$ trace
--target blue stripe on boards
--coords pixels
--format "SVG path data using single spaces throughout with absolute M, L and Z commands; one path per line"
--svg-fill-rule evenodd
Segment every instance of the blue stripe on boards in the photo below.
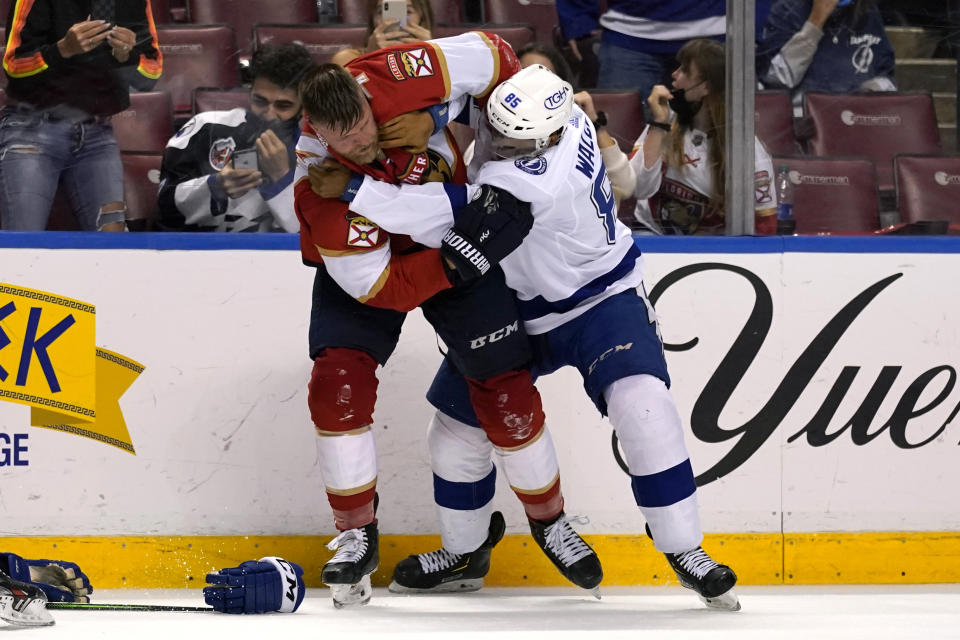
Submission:
M 446 480 L 434 474 L 434 497 L 435 503 L 443 507 L 456 510 L 475 510 L 489 503 L 493 498 L 495 491 L 496 468 L 494 467 L 486 477 L 476 482 L 454 482 Z
M 634 244 L 644 252 L 652 254 L 699 254 L 843 253 L 852 254 L 960 254 L 960 237 L 954 236 L 774 236 L 712 237 L 680 236 L 634 236 Z M 0 231 L 0 249 L 78 249 L 101 250 L 117 249 L 176 250 L 282 250 L 299 251 L 299 234 L 287 233 L 149 232 L 116 233 L 43 231 L 39 232 Z
M 299 233 L 228 233 L 206 232 L 141 232 L 121 233 L 99 232 L 59 232 L 55 231 L 29 232 L 1 231 L 0 236 L 0 248 L 13 249 L 88 249 L 93 250 L 116 249 L 173 250 L 300 250 Z
M 598 277 L 582 287 L 565 299 L 553 302 L 548 301 L 541 296 L 526 301 L 518 299 L 518 304 L 522 319 L 529 320 L 542 317 L 552 313 L 563 313 L 572 309 L 585 300 L 601 293 L 633 270 L 636 262 L 641 254 L 640 249 L 634 244 L 628 250 L 618 265 L 604 275 Z
M 692 495 L 697 490 L 692 469 L 689 458 L 673 467 L 654 474 L 642 476 L 631 476 L 631 483 L 636 502 L 641 507 L 664 507 L 672 505 Z

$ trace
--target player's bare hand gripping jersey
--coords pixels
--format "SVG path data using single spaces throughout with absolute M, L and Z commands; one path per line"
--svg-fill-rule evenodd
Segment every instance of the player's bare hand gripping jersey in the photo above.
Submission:
M 301 249 L 305 263 L 325 263 L 328 272 L 349 295 L 367 304 L 409 311 L 438 291 L 450 287 L 437 250 L 399 253 L 410 249 L 414 243 L 399 232 L 388 232 L 366 217 L 348 211 L 347 202 L 321 198 L 311 191 L 307 175 L 308 167 L 331 155 L 356 171 L 393 184 L 443 180 L 464 183 L 467 174 L 453 138 L 445 129 L 433 135 L 426 154 L 413 155 L 398 149 L 389 150 L 382 166 L 352 164 L 328 149 L 311 128 L 305 127 L 298 146 L 298 165 L 295 180 L 295 206 L 301 225 Z M 382 123 L 400 114 L 444 103 L 463 105 L 467 96 L 484 98 L 494 86 L 520 69 L 513 50 L 496 35 L 472 32 L 455 37 L 398 46 L 357 58 L 346 66 L 367 93 L 376 122 Z

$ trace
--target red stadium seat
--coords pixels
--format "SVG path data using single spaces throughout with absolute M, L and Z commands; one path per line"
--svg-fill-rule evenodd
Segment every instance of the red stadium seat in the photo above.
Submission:
M 165 24 L 173 22 L 170 11 L 168 0 L 149 0 L 155 24 Z
M 605 112 L 608 120 L 607 129 L 608 133 L 617 140 L 620 147 L 624 152 L 629 153 L 644 127 L 643 107 L 644 99 L 637 91 L 590 90 L 595 110 Z
M 167 91 L 171 95 L 175 115 L 180 116 L 190 114 L 192 90 L 197 87 L 231 88 L 240 84 L 233 28 L 226 25 L 170 25 L 158 27 L 158 36 L 161 50 L 164 56 L 163 65 L 165 70 L 154 89 Z
M 250 91 L 246 88 L 231 89 L 227 90 L 211 88 L 198 88 L 193 91 L 192 111 L 194 115 L 205 111 L 227 111 L 236 108 L 248 108 L 250 103 Z
M 460 0 L 430 0 L 433 15 L 434 25 L 441 24 L 460 24 L 463 20 Z M 367 24 L 370 0 L 339 0 L 339 18 L 342 23 L 360 23 Z
M 120 151 L 162 151 L 173 132 L 173 115 L 171 99 L 168 93 L 159 92 L 131 93 L 130 98 L 131 103 L 127 110 L 114 115 L 111 121 Z
M 281 24 L 258 24 L 254 30 L 254 46 L 256 50 L 266 44 L 275 43 L 297 42 L 303 45 L 318 64 L 327 63 L 337 51 L 350 47 L 363 47 L 366 40 L 367 27 L 358 25 L 328 25 L 306 24 L 293 25 Z
M 903 222 L 912 223 L 928 220 L 946 220 L 952 225 L 960 225 L 960 155 L 897 155 L 894 160 L 898 209 Z
M 133 231 L 147 231 L 155 229 L 158 216 L 158 205 L 157 196 L 159 184 L 162 153 L 123 153 L 124 192 L 127 209 L 127 226 Z
M 879 229 L 878 200 L 874 163 L 866 159 L 821 158 L 790 156 L 772 158 L 775 172 L 783 165 L 788 166 L 793 187 L 793 211 L 796 222 L 796 234 L 859 233 L 871 233 Z
M 757 91 L 755 95 L 755 127 L 756 135 L 764 144 L 768 152 L 772 155 L 790 155 L 799 153 L 801 149 L 794 136 L 793 121 L 793 110 L 789 93 L 785 91 Z
M 937 154 L 940 150 L 939 135 L 932 97 L 925 93 L 894 93 L 842 94 L 807 93 L 804 98 L 805 113 L 811 119 L 814 130 L 813 136 L 807 144 L 810 154 L 822 156 L 854 155 L 867 157 L 875 163 L 880 190 L 894 190 L 893 157 L 898 153 Z
M 495 25 L 502 24 L 521 23 L 533 25 L 535 32 L 536 41 L 544 44 L 556 45 L 554 31 L 558 24 L 558 19 L 555 0 L 529 0 L 525 2 L 518 0 L 484 0 L 484 12 L 487 28 L 496 31 Z
M 251 47 L 253 28 L 257 23 L 317 23 L 317 11 L 316 0 L 283 0 L 277 1 L 255 0 L 189 0 L 188 5 L 190 19 L 194 24 L 217 23 L 229 23 L 235 30 L 240 58 L 248 58 L 252 52 Z
M 488 24 L 481 27 L 474 25 L 461 25 L 455 26 L 451 25 L 437 26 L 433 32 L 434 37 L 439 38 L 457 35 L 480 28 L 485 31 L 496 33 L 506 41 L 516 50 L 533 41 L 535 36 L 533 28 L 528 25 L 494 25 Z

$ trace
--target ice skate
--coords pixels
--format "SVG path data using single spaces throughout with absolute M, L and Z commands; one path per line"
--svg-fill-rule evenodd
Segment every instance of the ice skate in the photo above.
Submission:
M 551 524 L 530 520 L 530 526 L 533 537 L 547 556 L 564 576 L 579 587 L 593 591 L 595 597 L 600 598 L 598 587 L 602 579 L 602 568 L 598 557 L 593 550 L 570 526 L 570 519 L 582 524 L 586 522 L 586 518 L 570 518 L 562 512 Z
M 330 587 L 335 608 L 340 608 L 345 606 L 366 604 L 371 599 L 372 591 L 370 576 L 378 567 L 379 561 L 377 524 L 374 522 L 359 528 L 344 531 L 326 546 L 330 549 L 336 549 L 336 553 L 322 568 L 321 580 Z
M 665 553 L 666 558 L 683 586 L 696 592 L 701 600 L 710 608 L 733 611 L 739 611 L 741 606 L 733 588 L 737 580 L 736 575 L 731 568 L 712 559 L 700 546 L 684 553 Z M 646 530 L 648 537 L 653 538 L 648 524 Z
M 443 548 L 427 553 L 408 556 L 397 564 L 389 590 L 395 593 L 410 593 L 425 592 L 438 593 L 476 591 L 483 587 L 483 578 L 488 573 L 492 548 L 502 539 L 505 531 L 505 523 L 502 515 L 498 510 L 491 514 L 488 537 L 475 551 L 463 554 L 452 553 Z
M 0 618 L 11 625 L 20 626 L 47 626 L 55 624 L 55 620 L 46 608 L 47 599 L 45 594 L 38 587 L 12 579 L 0 570 Z

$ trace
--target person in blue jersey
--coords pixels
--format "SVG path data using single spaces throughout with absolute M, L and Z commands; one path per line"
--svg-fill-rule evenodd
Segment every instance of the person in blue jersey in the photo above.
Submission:
M 516 291 L 519 309 L 534 352 L 533 374 L 546 375 L 568 365 L 580 370 L 586 393 L 615 429 L 627 461 L 633 494 L 657 549 L 663 552 L 683 585 L 694 590 L 710 607 L 738 610 L 734 571 L 712 559 L 703 549 L 695 481 L 684 439 L 682 421 L 669 390 L 670 380 L 654 311 L 643 291 L 643 258 L 627 227 L 617 220 L 615 198 L 602 160 L 594 125 L 573 100 L 572 86 L 541 65 L 531 65 L 494 88 L 483 114 L 475 108 L 470 115 L 477 134 L 476 150 L 468 171 L 468 186 L 434 184 L 395 186 L 368 177 L 352 181 L 343 194 L 351 209 L 392 232 L 407 234 L 424 245 L 436 247 L 450 243 L 449 229 L 459 202 L 474 198 L 481 184 L 498 186 L 530 204 L 535 224 L 519 247 L 500 262 L 509 287 Z M 492 506 L 491 446 L 478 427 L 463 377 L 444 363 L 436 375 L 427 396 L 437 411 L 427 432 L 443 548 L 406 558 L 395 567 L 393 591 L 450 590 L 448 577 L 457 575 L 466 554 L 447 543 L 484 526 Z M 448 508 L 452 491 L 470 500 Z
M 802 96 L 809 91 L 844 93 L 859 91 L 895 91 L 894 70 L 895 62 L 893 48 L 886 34 L 882 18 L 875 0 L 775 0 L 763 31 L 763 39 L 757 50 L 757 77 L 766 89 L 790 89 L 796 117 L 802 115 Z
M 726 0 L 609 0 L 606 4 L 606 11 L 601 14 L 600 0 L 557 0 L 557 12 L 562 33 L 575 57 L 581 59 L 589 56 L 593 33 L 600 29 L 600 42 L 597 54 L 599 69 L 597 87 L 603 89 L 636 89 L 646 97 L 656 84 L 668 84 L 677 51 L 689 40 L 695 38 L 724 38 L 726 34 Z M 770 0 L 757 0 L 754 7 L 758 34 L 768 12 Z

